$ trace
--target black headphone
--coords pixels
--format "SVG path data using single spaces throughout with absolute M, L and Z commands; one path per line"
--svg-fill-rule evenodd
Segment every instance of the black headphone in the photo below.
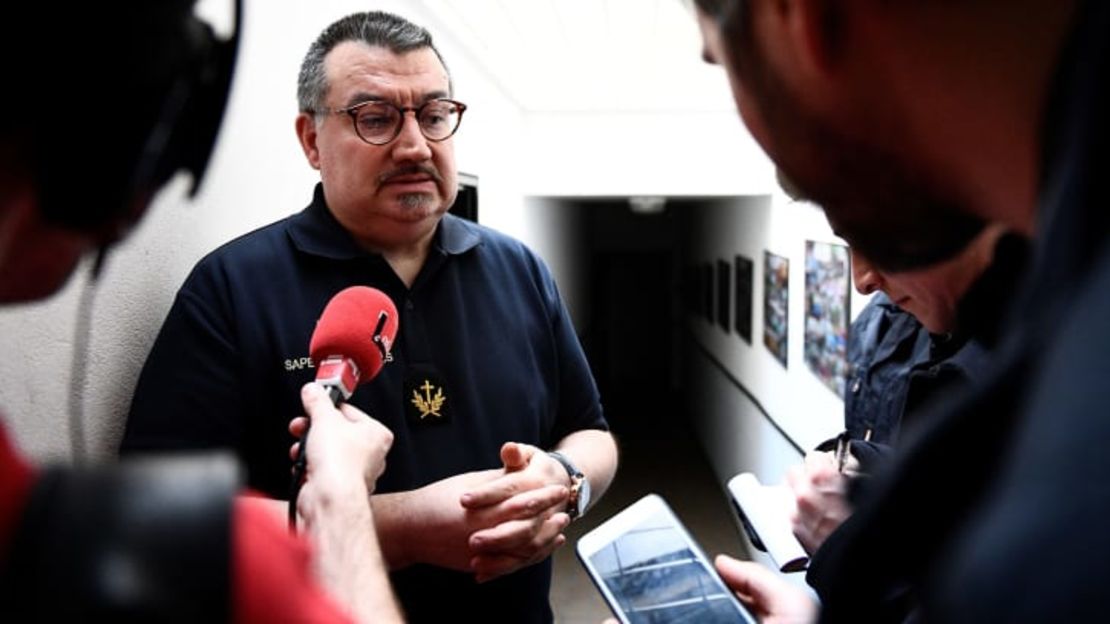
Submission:
M 78 7 L 59 10 L 26 27 L 41 28 L 27 56 L 53 60 L 32 75 L 33 95 L 46 101 L 31 103 L 33 160 L 40 209 L 47 223 L 88 233 L 107 245 L 120 237 L 143 213 L 156 191 L 181 169 L 192 174 L 192 195 L 196 193 L 212 152 L 229 93 L 242 23 L 242 0 L 234 0 L 234 32 L 227 40 L 218 39 L 211 27 L 193 15 L 194 0 L 141 0 L 115 3 L 74 3 Z

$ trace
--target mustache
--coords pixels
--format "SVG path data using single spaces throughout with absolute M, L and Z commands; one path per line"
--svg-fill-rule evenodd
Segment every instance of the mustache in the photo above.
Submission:
M 414 175 L 426 175 L 438 183 L 442 183 L 443 179 L 435 167 L 425 164 L 410 164 L 383 173 L 378 176 L 379 185 L 385 184 L 398 177 Z

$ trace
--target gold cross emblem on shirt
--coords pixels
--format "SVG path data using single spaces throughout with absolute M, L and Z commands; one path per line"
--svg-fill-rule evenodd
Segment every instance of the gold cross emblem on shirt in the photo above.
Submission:
M 421 413 L 421 420 L 429 416 L 442 417 L 440 410 L 446 400 L 441 387 L 437 388 L 431 384 L 429 380 L 425 379 L 424 384 L 419 388 L 425 392 L 423 397 L 414 388 L 412 402 Z M 436 391 L 433 397 L 432 393 L 433 388 Z

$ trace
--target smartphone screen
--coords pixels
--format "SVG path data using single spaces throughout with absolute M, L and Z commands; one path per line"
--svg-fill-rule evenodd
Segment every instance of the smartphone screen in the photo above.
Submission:
M 629 623 L 662 623 L 693 622 L 711 624 L 747 623 L 752 622 L 732 593 L 722 582 L 673 513 L 659 497 L 653 495 L 642 500 L 596 529 L 598 536 L 585 535 L 579 545 L 579 555 L 597 583 L 605 585 L 603 591 L 613 608 Z

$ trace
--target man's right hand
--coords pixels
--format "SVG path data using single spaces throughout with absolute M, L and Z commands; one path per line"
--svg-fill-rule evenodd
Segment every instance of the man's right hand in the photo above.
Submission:
M 715 567 L 725 582 L 737 595 L 762 624 L 807 624 L 816 620 L 817 603 L 800 588 L 793 586 L 774 572 L 756 563 L 736 560 L 725 555 L 719 555 L 715 560 Z
M 846 499 L 847 477 L 840 472 L 835 456 L 828 452 L 813 452 L 806 454 L 804 465 L 792 467 L 787 474 L 787 481 L 794 493 L 796 501 L 796 510 L 792 517 L 794 534 L 807 552 L 812 555 L 837 528 L 851 515 L 852 511 Z
M 357 408 L 345 403 L 336 408 L 321 386 L 310 382 L 302 390 L 302 399 L 308 418 L 299 417 L 290 422 L 289 431 L 299 439 L 303 435 L 311 418 L 311 433 L 306 451 L 307 466 L 306 483 L 301 497 L 312 497 L 314 491 L 322 487 L 336 488 L 345 493 L 361 492 L 362 497 L 372 493 L 377 480 L 385 470 L 386 456 L 393 441 L 393 434 L 386 427 Z M 295 458 L 299 448 L 299 441 L 290 450 L 291 458 Z
M 336 407 L 321 386 L 312 382 L 302 387 L 302 402 L 312 424 L 306 450 L 307 466 L 304 485 L 297 502 L 297 511 L 304 520 L 304 531 L 315 546 L 314 567 L 319 578 L 335 599 L 360 621 L 393 622 L 403 621 L 388 579 L 387 569 L 374 528 L 375 524 L 369 495 L 385 468 L 385 459 L 393 440 L 393 434 L 380 423 L 347 403 Z M 303 436 L 308 423 L 305 418 L 297 418 L 289 426 L 294 436 Z M 291 457 L 295 458 L 299 447 L 296 443 L 291 450 Z

